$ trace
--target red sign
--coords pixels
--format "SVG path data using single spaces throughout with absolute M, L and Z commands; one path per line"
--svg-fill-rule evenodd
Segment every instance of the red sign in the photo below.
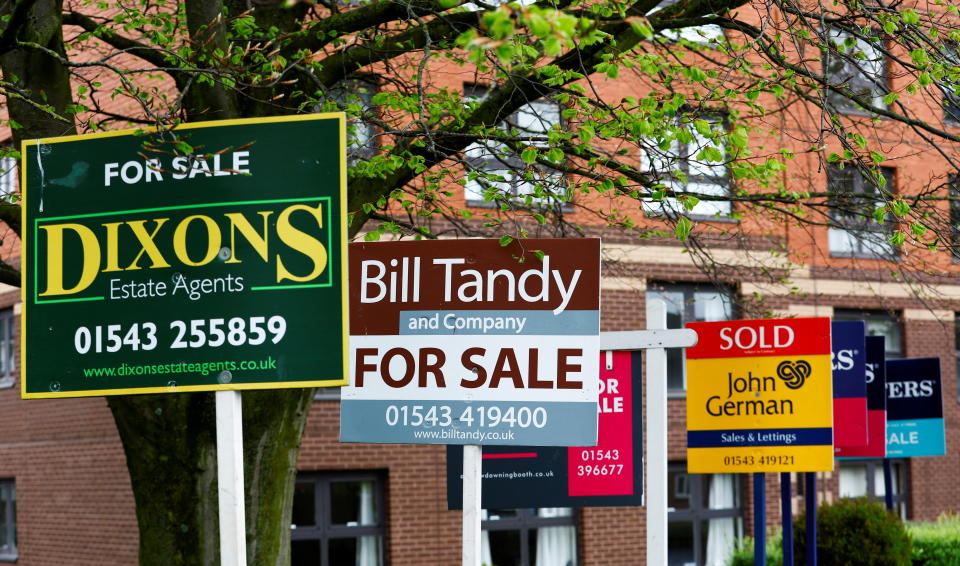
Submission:
M 598 445 L 594 448 L 568 448 L 568 495 L 574 496 L 631 495 L 640 490 L 634 486 L 633 457 L 634 443 L 633 416 L 633 404 L 634 398 L 632 376 L 631 352 L 625 351 L 609 352 L 601 352 L 600 366 L 599 431 Z
M 692 359 L 761 356 L 783 356 L 816 355 L 830 352 L 831 347 L 829 327 L 824 332 L 824 324 L 829 324 L 828 319 L 809 318 L 784 320 L 772 319 L 719 322 L 687 323 L 687 327 L 698 331 L 698 343 L 693 347 L 686 349 L 686 359 Z

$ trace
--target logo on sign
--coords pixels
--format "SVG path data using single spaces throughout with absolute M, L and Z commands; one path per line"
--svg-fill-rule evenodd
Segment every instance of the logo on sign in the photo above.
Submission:
M 855 361 L 853 357 L 857 354 L 856 350 L 845 349 L 831 353 L 832 367 L 833 371 L 847 371 L 853 369 Z
M 916 398 L 929 397 L 933 396 L 935 390 L 936 382 L 931 380 L 922 380 L 920 381 L 913 381 L 891 382 L 887 382 L 887 395 L 889 399 L 908 398 Z
M 786 386 L 790 389 L 798 389 L 802 387 L 812 371 L 811 365 L 806 360 L 800 360 L 793 362 L 784 360 L 777 366 L 777 374 L 779 378 L 783 380 Z
M 721 350 L 730 350 L 735 346 L 742 350 L 749 350 L 755 347 L 766 348 L 786 348 L 793 344 L 795 337 L 793 329 L 788 326 L 777 325 L 771 328 L 765 327 L 756 328 L 750 327 L 741 327 L 735 330 L 728 327 L 720 329 Z

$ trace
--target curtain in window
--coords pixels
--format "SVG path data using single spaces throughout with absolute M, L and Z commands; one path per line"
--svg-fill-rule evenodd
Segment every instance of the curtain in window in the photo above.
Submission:
M 706 553 L 705 566 L 726 566 L 734 547 L 735 539 L 735 517 L 713 518 L 708 521 Z M 731 509 L 736 507 L 734 476 L 730 474 L 716 474 L 711 477 L 708 503 L 709 509 Z
M 868 485 L 867 470 L 866 466 L 858 466 L 841 466 L 839 472 L 839 493 L 840 497 L 860 497 L 868 495 Z
M 375 525 L 374 482 L 360 482 L 359 499 L 359 526 Z M 358 537 L 357 545 L 356 566 L 379 566 L 379 537 L 374 535 Z
M 544 527 L 537 529 L 536 566 L 576 566 L 576 551 L 575 528 L 571 525 L 559 526 Z M 572 516 L 572 508 L 541 508 L 537 510 L 537 515 L 544 518 L 563 517 Z

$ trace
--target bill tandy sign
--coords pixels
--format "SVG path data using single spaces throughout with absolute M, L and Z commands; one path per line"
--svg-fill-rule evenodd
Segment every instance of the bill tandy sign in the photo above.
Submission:
M 597 440 L 600 242 L 596 239 L 529 239 L 503 246 L 496 240 L 362 243 L 350 244 L 350 384 L 342 390 L 341 441 L 352 442 L 592 446 Z
M 831 343 L 829 318 L 757 320 L 693 323 L 686 325 L 698 333 L 698 345 L 686 350 L 687 366 L 688 472 L 695 473 L 826 471 L 833 470 Z
M 640 351 L 606 351 L 600 357 L 599 441 L 596 447 L 540 447 L 497 446 L 484 448 L 483 453 L 481 498 L 483 508 L 617 506 L 642 505 L 642 420 L 641 416 L 642 380 L 642 360 Z M 448 508 L 462 509 L 462 488 L 463 450 L 460 446 L 447 446 L 447 483 Z
M 343 385 L 344 381 L 346 294 L 344 118 L 338 114 L 190 124 L 165 132 L 116 132 L 24 142 L 23 396 L 30 398 L 182 391 Z

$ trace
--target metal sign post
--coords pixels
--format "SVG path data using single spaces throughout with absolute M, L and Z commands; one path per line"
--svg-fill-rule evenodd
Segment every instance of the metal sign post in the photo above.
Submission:
M 218 486 L 221 566 L 246 566 L 245 513 L 242 419 L 242 400 L 240 391 L 216 391 L 216 413 Z

